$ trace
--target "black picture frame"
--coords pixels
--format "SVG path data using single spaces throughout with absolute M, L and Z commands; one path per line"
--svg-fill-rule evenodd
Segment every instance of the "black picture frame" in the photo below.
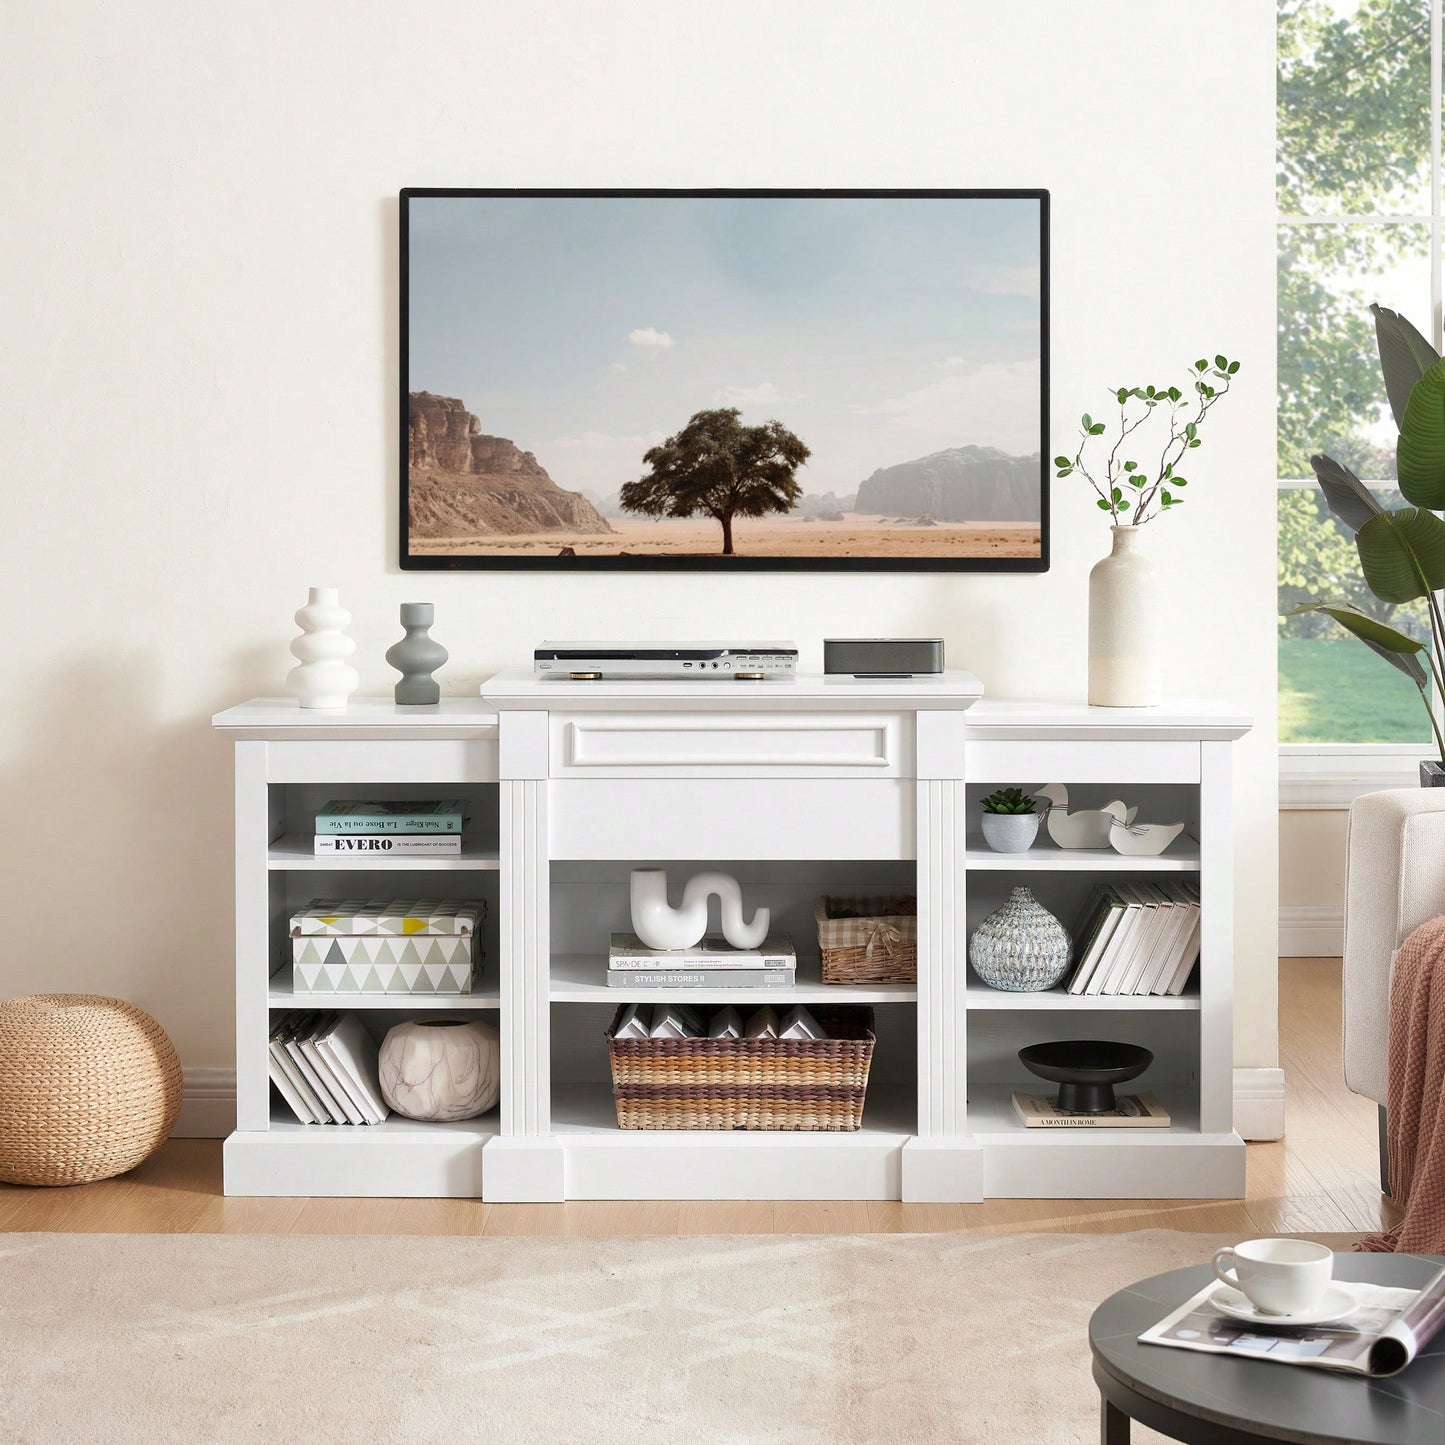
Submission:
M 516 188 L 410 187 L 400 190 L 399 371 L 399 567 L 408 571 L 560 571 L 569 573 L 663 571 L 718 573 L 794 572 L 1009 573 L 1037 574 L 1049 571 L 1051 544 L 1051 461 L 1048 442 L 1050 406 L 1050 191 L 1040 188 L 889 189 L 669 188 Z M 1040 542 L 1038 556 L 1014 558 L 879 557 L 615 556 L 479 556 L 413 555 L 410 550 L 408 431 L 410 383 L 409 366 L 410 202 L 419 199 L 489 197 L 546 198 L 657 198 L 982 199 L 1033 200 L 1039 204 L 1039 285 L 1040 395 L 1039 432 Z

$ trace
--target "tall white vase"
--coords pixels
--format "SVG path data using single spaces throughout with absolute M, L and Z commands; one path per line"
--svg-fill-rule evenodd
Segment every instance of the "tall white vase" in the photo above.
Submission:
M 1154 570 L 1143 549 L 1140 527 L 1112 526 L 1113 548 L 1091 571 L 1089 597 L 1089 704 L 1110 707 L 1150 707 L 1160 702 L 1160 602 Z
M 338 709 L 346 707 L 349 696 L 359 687 L 359 674 L 346 660 L 354 653 L 355 643 L 344 631 L 351 621 L 351 613 L 340 605 L 338 588 L 309 588 L 308 603 L 294 614 L 302 633 L 290 643 L 290 650 L 300 663 L 287 674 L 288 689 L 297 696 L 301 707 L 313 709 Z
M 740 886 L 734 877 L 716 870 L 695 874 L 685 885 L 680 907 L 673 909 L 667 899 L 668 876 L 664 869 L 638 869 L 631 872 L 630 895 L 633 929 L 648 949 L 675 950 L 694 947 L 706 933 L 709 896 L 719 896 L 722 932 L 733 949 L 757 949 L 765 940 L 770 922 L 770 909 L 756 908 L 751 923 L 743 922 Z

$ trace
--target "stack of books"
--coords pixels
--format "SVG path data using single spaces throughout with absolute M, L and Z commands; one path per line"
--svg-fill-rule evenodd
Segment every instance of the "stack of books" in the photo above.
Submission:
M 318 856 L 460 856 L 462 849 L 462 833 L 468 816 L 465 799 L 392 801 L 330 800 L 315 816 L 314 854 Z
M 1066 987 L 1069 994 L 1095 996 L 1181 995 L 1200 953 L 1200 897 L 1196 887 L 1187 883 L 1122 881 L 1103 884 L 1096 891 L 1079 933 L 1078 963 Z
M 707 935 L 694 947 L 678 951 L 648 949 L 634 933 L 614 933 L 611 937 L 607 983 L 609 987 L 684 988 L 788 988 L 795 983 L 796 955 L 790 934 L 770 934 L 759 948 L 750 950 L 733 949 L 722 935 Z
M 1059 1108 L 1055 1096 L 1042 1096 L 1015 1092 L 1012 1097 L 1013 1106 L 1022 1123 L 1029 1128 L 1119 1128 L 1124 1127 L 1169 1128 L 1172 1122 L 1171 1116 L 1152 1092 L 1118 1096 L 1114 1110 L 1090 1114 L 1069 1113 Z
M 378 1048 L 355 1013 L 288 1011 L 274 1019 L 269 1041 L 269 1067 L 271 1080 L 301 1123 L 368 1125 L 382 1123 L 390 1114 L 379 1089 Z

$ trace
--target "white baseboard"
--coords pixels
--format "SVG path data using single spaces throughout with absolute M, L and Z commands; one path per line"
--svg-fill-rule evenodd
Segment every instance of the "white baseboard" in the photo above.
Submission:
M 1344 921 L 1342 906 L 1281 905 L 1279 917 L 1279 952 L 1282 957 L 1341 957 L 1343 952 Z
M 1235 1068 L 1233 1074 L 1234 1123 L 1236 1131 L 1247 1141 L 1273 1141 L 1285 1136 L 1285 1072 L 1278 1068 Z
M 172 1138 L 226 1138 L 235 1128 L 235 1074 L 233 1068 L 184 1068 L 184 1101 Z M 1283 1137 L 1285 1117 L 1285 1086 L 1283 1070 L 1275 1068 L 1235 1068 L 1233 1076 L 1234 1119 L 1237 1132 L 1246 1140 L 1275 1140 Z
M 171 1137 L 184 1138 L 225 1138 L 234 1130 L 236 1121 L 236 1098 L 235 1069 L 229 1068 L 185 1067 L 183 1071 L 183 1103 Z

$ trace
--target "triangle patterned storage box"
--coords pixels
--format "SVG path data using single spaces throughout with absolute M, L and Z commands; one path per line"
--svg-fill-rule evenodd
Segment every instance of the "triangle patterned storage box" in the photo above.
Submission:
M 424 900 L 313 900 L 291 918 L 293 994 L 297 995 L 390 994 L 413 996 L 470 995 L 481 955 L 478 926 L 485 913 L 485 904 Z

